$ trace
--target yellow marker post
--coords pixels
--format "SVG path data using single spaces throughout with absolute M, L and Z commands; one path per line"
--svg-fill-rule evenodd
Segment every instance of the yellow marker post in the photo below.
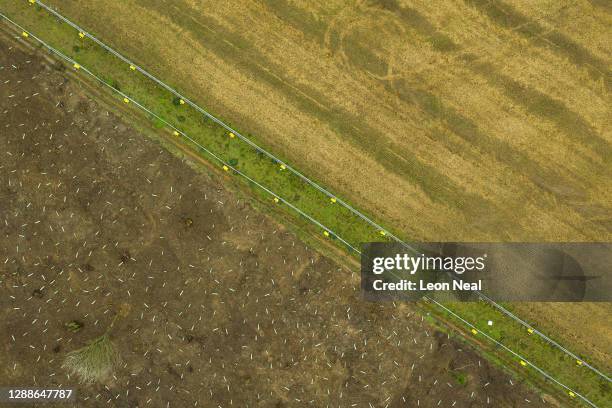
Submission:
M 135 71 L 136 69 L 137 68 L 133 65 L 130 65 L 130 70 Z
M 527 330 L 529 334 L 531 334 L 535 331 L 531 328 L 530 328 Z
M 574 398 L 576 395 L 574 392 L 570 391 L 569 390 L 568 395 L 572 398 Z
M 235 138 L 235 134 L 231 132 L 228 133 L 230 134 L 228 134 L 230 138 Z
M 323 234 L 324 236 L 329 237 L 329 232 L 325 230 L 324 229 Z
M 382 230 L 380 230 L 379 233 L 381 236 L 386 236 L 386 232 Z
M 78 32 L 80 33 L 78 34 L 81 39 L 83 39 L 85 36 L 86 35 L 82 32 Z
M 229 167 L 225 165 L 224 164 L 223 169 L 224 171 L 228 171 L 229 169 Z
M 285 170 L 286 168 L 287 167 L 283 164 L 280 165 L 280 170 Z
M 29 37 L 29 34 L 27 32 L 23 31 L 22 33 L 22 37 L 27 38 Z
M 82 67 L 77 63 L 74 63 L 73 65 L 74 69 L 78 70 L 79 69 Z
M 31 4 L 35 4 L 36 0 L 29 0 L 30 5 Z
M 185 104 L 185 101 L 182 99 L 180 99 L 179 102 L 182 106 L 183 105 Z
M 277 203 L 279 202 L 279 199 L 276 197 L 274 197 L 274 202 Z
M 479 334 L 477 333 L 479 332 L 475 329 L 471 329 L 471 332 L 475 335 Z
M 338 200 L 334 197 L 333 197 L 331 198 L 330 199 L 331 203 L 336 203 L 337 201 Z
M 583 361 L 580 360 L 576 360 L 577 365 L 581 366 L 583 365 Z
M 123 102 L 127 104 L 128 103 L 131 101 L 127 98 L 125 98 L 124 97 Z
M 520 361 L 521 366 L 527 366 L 527 363 L 525 361 L 521 360 Z
M 178 137 L 180 135 L 178 131 L 174 131 L 173 134 L 173 135 Z

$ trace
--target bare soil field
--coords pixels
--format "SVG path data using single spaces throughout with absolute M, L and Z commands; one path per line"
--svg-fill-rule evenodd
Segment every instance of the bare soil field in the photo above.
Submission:
M 543 400 L 524 384 L 479 358 L 473 350 L 435 330 L 408 305 L 365 303 L 359 297 L 356 271 L 348 270 L 311 250 L 293 234 L 222 186 L 223 178 L 197 170 L 126 124 L 104 106 L 89 97 L 59 69 L 47 65 L 39 55 L 13 47 L 14 43 L 0 36 L 0 155 L 0 345 L 0 376 L 4 385 L 76 387 L 78 396 L 72 406 L 87 407 L 229 407 L 233 406 L 392 407 L 417 406 L 494 407 L 545 406 Z M 114 374 L 102 384 L 80 384 L 61 366 L 67 353 L 108 331 L 122 359 Z
M 61 11 L 237 127 L 255 135 L 256 140 L 363 209 L 415 240 L 602 241 L 612 240 L 612 184 L 610 110 L 612 13 L 605 2 L 584 0 L 551 2 L 458 0 L 446 1 L 397 0 L 266 1 L 144 0 L 109 1 L 103 0 L 47 1 Z M 598 330 L 609 322 L 609 306 L 589 305 L 587 319 L 583 309 L 565 305 L 516 306 L 519 313 L 585 355 L 607 364 L 611 342 L 607 331 Z

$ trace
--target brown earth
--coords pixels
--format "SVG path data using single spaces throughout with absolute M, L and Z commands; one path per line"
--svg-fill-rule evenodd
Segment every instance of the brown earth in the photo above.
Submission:
M 408 305 L 366 303 L 360 299 L 357 272 L 345 269 L 307 247 L 296 236 L 222 186 L 222 177 L 201 173 L 125 123 L 38 56 L 14 47 L 13 43 L 0 36 L 0 202 L 0 377 L 4 386 L 76 387 L 79 399 L 72 406 L 155 407 L 282 407 L 286 406 L 337 407 L 402 407 L 406 406 L 485 407 L 545 406 L 540 398 L 524 384 L 495 368 L 457 341 L 435 331 Z M 104 384 L 80 385 L 61 365 L 66 354 L 109 330 L 123 362 Z M 74 333 L 65 325 L 77 320 L 83 327 Z

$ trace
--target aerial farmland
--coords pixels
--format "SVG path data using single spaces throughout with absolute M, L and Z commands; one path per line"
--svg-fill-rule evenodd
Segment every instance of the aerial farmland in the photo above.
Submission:
M 362 295 L 368 241 L 412 250 L 420 243 L 581 243 L 603 246 L 612 239 L 612 145 L 610 100 L 612 13 L 605 1 L 558 2 L 453 0 L 291 1 L 110 1 L 0 0 L 0 126 L 0 218 L 1 324 L 5 353 L 0 355 L 0 406 L 14 387 L 75 389 L 72 406 L 266 406 L 365 407 L 606 406 L 610 404 L 611 302 L 497 302 L 476 289 L 469 301 L 439 301 L 424 295 L 419 301 L 368 301 Z M 558 276 L 601 288 L 609 284 L 610 269 L 594 274 Z M 530 286 L 528 274 L 518 287 Z
M 611 208 L 610 57 L 611 15 L 602 2 L 456 1 L 280 1 L 260 2 L 226 1 L 219 4 L 205 1 L 54 1 L 48 2 L 191 95 L 210 110 L 220 114 L 314 178 L 334 187 L 336 192 L 414 240 L 519 241 L 611 241 L 610 216 Z M 579 318 L 585 314 L 604 322 L 610 309 L 583 305 L 573 307 L 518 307 L 531 318 L 545 318 L 539 323 L 564 335 L 566 318 L 579 326 L 569 339 L 589 354 L 609 355 L 609 336 Z M 599 345 L 580 335 L 595 330 Z

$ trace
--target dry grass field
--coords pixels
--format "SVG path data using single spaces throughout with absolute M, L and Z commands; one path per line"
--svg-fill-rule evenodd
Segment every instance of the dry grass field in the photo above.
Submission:
M 466 240 L 602 240 L 612 238 L 610 167 L 611 146 L 609 97 L 611 14 L 585 1 L 523 2 L 446 1 L 442 2 L 362 1 L 221 1 L 85 1 L 49 1 L 63 12 L 193 96 L 206 107 L 255 135 L 261 142 L 372 213 L 381 214 L 415 239 Z
M 48 1 L 52 5 L 240 129 L 255 135 L 259 142 L 361 208 L 403 231 L 406 238 L 429 240 L 542 240 L 599 241 L 612 239 L 612 141 L 610 101 L 612 14 L 606 1 L 402 1 L 302 1 L 104 0 Z M 610 354 L 609 306 L 526 305 L 517 307 L 524 316 L 603 363 Z

